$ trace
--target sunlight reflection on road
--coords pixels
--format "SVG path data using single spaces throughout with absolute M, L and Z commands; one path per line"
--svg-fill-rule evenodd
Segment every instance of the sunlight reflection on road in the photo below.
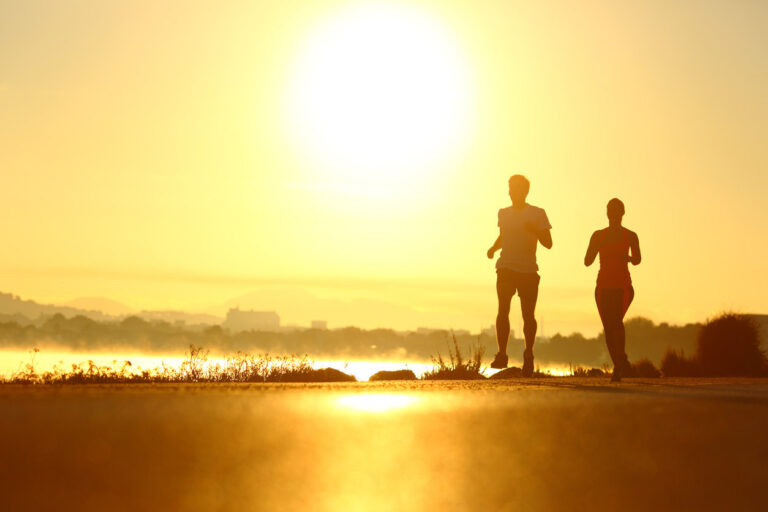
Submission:
M 388 394 L 373 393 L 369 394 L 355 394 L 343 395 L 336 400 L 336 405 L 344 409 L 349 409 L 364 412 L 375 413 L 379 413 L 402 409 L 416 404 L 421 399 L 415 396 L 404 394 Z

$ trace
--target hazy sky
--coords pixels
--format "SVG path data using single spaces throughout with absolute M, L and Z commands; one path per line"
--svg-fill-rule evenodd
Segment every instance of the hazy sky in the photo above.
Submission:
M 765 192 L 768 188 L 768 3 L 762 1 L 422 2 L 264 1 L 257 2 L 0 0 L 0 226 L 4 242 L 0 257 L 0 289 L 45 302 L 62 302 L 81 296 L 108 296 L 137 308 L 210 308 L 256 290 L 262 307 L 273 299 L 285 322 L 309 322 L 321 306 L 332 327 L 347 324 L 404 328 L 420 325 L 476 329 L 493 323 L 495 315 L 494 269 L 484 254 L 497 235 L 496 210 L 509 204 L 505 184 L 510 174 L 523 173 L 532 181 L 529 203 L 545 208 L 553 226 L 553 250 L 538 249 L 542 277 L 539 310 L 546 333 L 599 330 L 592 294 L 597 269 L 581 264 L 591 232 L 606 225 L 605 204 L 614 195 L 626 203 L 625 225 L 638 232 L 645 261 L 631 270 L 637 296 L 629 314 L 671 322 L 699 321 L 724 309 L 768 313 Z

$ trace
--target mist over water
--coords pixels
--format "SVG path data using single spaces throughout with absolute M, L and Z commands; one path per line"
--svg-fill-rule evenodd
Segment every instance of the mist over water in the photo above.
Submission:
M 132 351 L 94 352 L 69 351 L 57 349 L 50 350 L 42 349 L 37 352 L 30 350 L 0 350 L 0 376 L 7 378 L 25 370 L 33 362 L 36 373 L 45 373 L 58 369 L 65 372 L 70 370 L 76 365 L 87 365 L 91 361 L 95 366 L 119 368 L 129 361 L 131 369 L 136 371 L 153 369 L 163 367 L 179 368 L 184 361 L 188 359 L 188 355 L 144 353 Z M 393 371 L 409 369 L 419 378 L 434 366 L 430 361 L 421 359 L 399 360 L 375 359 L 368 360 L 356 359 L 344 359 L 314 358 L 307 358 L 315 369 L 332 368 L 353 376 L 359 381 L 368 381 L 371 376 L 380 371 Z M 566 365 L 540 365 L 540 371 L 554 375 L 565 375 L 570 373 L 570 367 Z M 226 366 L 227 358 L 223 355 L 208 356 L 207 362 L 213 365 Z M 489 377 L 498 371 L 487 368 L 485 375 Z M 523 363 L 510 359 L 510 365 L 519 366 Z

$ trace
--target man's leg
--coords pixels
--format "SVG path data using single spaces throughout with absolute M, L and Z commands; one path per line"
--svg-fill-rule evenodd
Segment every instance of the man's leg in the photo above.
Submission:
M 496 321 L 496 335 L 499 354 L 506 354 L 510 330 L 509 316 L 511 300 L 516 290 L 513 282 L 502 269 L 497 275 L 497 279 L 496 286 L 498 302 L 498 311 Z
M 535 309 L 538 297 L 539 277 L 537 273 L 525 276 L 525 284 L 520 286 L 519 290 L 523 320 L 523 332 L 525 340 L 525 345 L 523 371 L 523 376 L 531 376 L 533 373 L 533 348 L 535 341 L 537 330 L 537 322 L 535 316 Z

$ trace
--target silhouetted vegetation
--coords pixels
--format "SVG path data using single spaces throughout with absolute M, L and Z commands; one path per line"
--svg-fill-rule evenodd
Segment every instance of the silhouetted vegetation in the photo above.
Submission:
M 650 378 L 657 378 L 661 377 L 661 372 L 649 359 L 642 359 L 631 364 L 631 369 L 627 377 Z
M 462 353 L 455 335 L 452 338 L 454 347 L 448 346 L 448 360 L 446 361 L 441 354 L 432 357 L 433 365 L 433 369 L 423 375 L 423 379 L 428 380 L 464 380 L 485 379 L 482 361 L 485 351 L 484 347 L 478 342 L 470 346 L 469 357 L 465 357 Z
M 695 355 L 688 360 L 682 352 L 668 351 L 662 362 L 662 371 L 665 376 L 685 376 L 730 377 L 738 376 L 753 377 L 768 375 L 768 361 L 760 348 L 760 337 L 758 329 L 752 318 L 746 315 L 731 313 L 725 313 L 705 323 L 699 333 Z
M 663 357 L 661 365 L 661 372 L 666 377 L 697 377 L 701 375 L 701 371 L 697 362 L 693 359 L 686 358 L 684 353 L 670 348 Z
M 767 368 L 765 355 L 760 349 L 760 341 L 757 328 L 752 319 L 744 315 L 729 313 L 720 316 L 708 322 L 701 330 L 699 334 L 696 358 L 704 375 L 709 376 L 759 376 L 765 374 Z
M 589 368 L 589 369 L 581 367 L 571 367 L 570 376 L 577 377 L 588 377 L 592 378 L 597 377 L 602 377 L 606 376 L 606 372 L 598 368 Z
M 208 347 L 213 354 L 235 353 L 310 354 L 317 359 L 364 359 L 429 360 L 452 336 L 446 329 L 427 332 L 400 332 L 389 329 L 366 330 L 353 327 L 328 330 L 313 329 L 274 332 L 258 331 L 231 332 L 219 326 L 193 327 L 156 320 L 151 321 L 135 316 L 116 321 L 98 321 L 82 316 L 67 317 L 59 314 L 28 321 L 18 315 L 0 317 L 0 348 L 27 350 L 37 347 L 87 352 L 128 350 L 151 354 L 181 353 L 191 345 Z M 657 325 L 647 319 L 636 318 L 626 321 L 627 350 L 630 360 L 647 359 L 658 364 L 668 347 L 693 354 L 700 325 L 672 326 L 664 323 Z M 575 332 L 567 336 L 558 334 L 550 338 L 536 341 L 536 362 L 543 365 L 554 364 L 600 367 L 609 360 L 602 334 L 591 339 Z M 489 333 L 478 336 L 459 332 L 455 336 L 460 344 L 477 343 L 487 353 L 496 352 L 496 338 Z M 512 340 L 509 350 L 522 349 L 522 340 Z
M 206 347 L 218 358 L 227 353 L 227 363 L 217 370 L 208 359 L 209 352 L 190 354 L 182 369 L 169 367 L 139 372 L 130 364 L 116 362 L 108 368 L 85 362 L 72 369 L 58 369 L 46 377 L 49 381 L 138 382 L 270 382 L 278 379 L 298 381 L 340 377 L 322 376 L 286 354 L 311 354 L 313 358 L 418 360 L 431 358 L 435 367 L 424 378 L 475 378 L 482 374 L 479 354 L 495 351 L 496 343 L 492 335 L 453 334 L 448 331 L 400 332 L 388 329 L 365 330 L 353 327 L 330 330 L 313 329 L 276 332 L 252 331 L 233 333 L 219 326 L 195 329 L 162 321 L 150 321 L 134 316 L 115 322 L 101 322 L 82 316 L 67 317 L 58 314 L 26 323 L 18 316 L 0 318 L 0 349 L 30 350 L 34 347 L 90 352 L 129 350 L 149 354 L 181 353 L 191 346 Z M 627 350 L 637 376 L 654 377 L 659 368 L 665 376 L 695 376 L 764 375 L 766 371 L 765 357 L 760 350 L 759 332 L 749 316 L 728 314 L 714 319 L 703 328 L 699 323 L 673 327 L 664 323 L 657 325 L 643 317 L 626 321 Z M 575 333 L 567 336 L 558 334 L 549 339 L 538 340 L 535 347 L 536 362 L 543 365 L 556 364 L 572 364 L 574 375 L 599 375 L 596 370 L 609 361 L 602 334 L 591 339 Z M 432 357 L 448 341 L 452 344 L 447 359 L 440 355 Z M 39 381 L 44 376 L 36 374 L 34 379 L 20 371 L 19 379 Z M 457 349 L 472 346 L 472 353 L 468 359 Z M 513 340 L 511 350 L 522 347 L 522 340 Z M 266 368 L 278 368 L 272 376 Z M 282 358 L 265 354 L 281 354 Z M 689 360 L 684 354 L 694 354 Z
M 209 360 L 207 350 L 191 345 L 184 361 L 177 367 L 164 364 L 156 368 L 148 370 L 135 369 L 130 361 L 114 361 L 112 365 L 100 366 L 91 361 L 72 365 L 67 371 L 57 365 L 50 371 L 39 373 L 36 368 L 36 356 L 39 350 L 33 348 L 31 361 L 21 370 L 2 382 L 13 384 L 106 384 L 135 383 L 229 383 L 240 382 L 263 383 L 288 382 L 348 382 L 357 380 L 352 376 L 331 368 L 314 369 L 311 361 L 304 357 L 272 357 L 267 354 L 256 356 L 240 352 L 228 357 L 223 364 Z

